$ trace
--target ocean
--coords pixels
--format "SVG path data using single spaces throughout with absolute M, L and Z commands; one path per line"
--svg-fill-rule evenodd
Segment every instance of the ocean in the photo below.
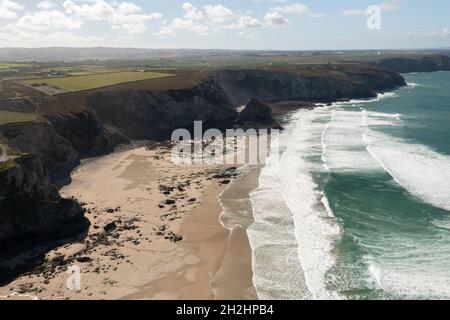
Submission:
M 250 194 L 255 223 L 247 230 L 253 254 L 254 284 L 260 299 L 450 299 L 450 71 L 404 75 L 409 86 L 391 92 L 379 95 L 377 99 L 336 104 L 296 112 L 278 141 L 282 154 L 281 158 L 273 153 L 260 173 L 258 188 Z

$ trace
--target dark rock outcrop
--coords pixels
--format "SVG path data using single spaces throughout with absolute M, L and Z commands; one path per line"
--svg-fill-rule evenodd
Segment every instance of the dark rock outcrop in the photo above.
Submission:
M 239 121 L 241 124 L 253 126 L 254 127 L 260 125 L 267 127 L 276 128 L 280 128 L 279 124 L 274 118 L 272 114 L 272 109 L 267 105 L 255 99 L 251 99 L 246 105 L 244 109 L 239 113 Z
M 84 211 L 76 201 L 68 199 L 63 199 L 59 196 L 57 188 L 50 182 L 46 170 L 38 156 L 34 155 L 24 155 L 0 165 L 0 257 L 4 257 L 29 248 L 34 245 L 40 244 L 44 241 L 52 240 L 72 235 L 86 229 L 90 223 L 84 217 Z
M 401 73 L 422 72 L 449 71 L 450 71 L 450 57 L 442 55 L 434 55 L 432 56 L 425 56 L 421 58 L 395 58 L 382 60 L 378 64 L 379 67 Z

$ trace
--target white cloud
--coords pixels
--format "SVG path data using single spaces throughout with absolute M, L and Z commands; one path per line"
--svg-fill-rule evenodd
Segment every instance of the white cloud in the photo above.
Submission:
M 186 2 L 182 6 L 185 11 L 184 19 L 188 20 L 199 21 L 204 20 L 204 16 L 202 11 L 199 10 L 190 3 Z
M 23 16 L 19 18 L 13 26 L 17 28 L 31 30 L 42 30 L 65 29 L 73 30 L 76 29 L 80 29 L 82 22 L 81 20 L 75 17 L 70 17 L 66 15 L 62 12 L 57 10 L 46 10 L 44 11 L 38 11 L 34 13 L 27 13 Z
M 142 10 L 140 7 L 133 3 L 128 2 L 124 2 L 120 4 L 119 3 L 118 10 L 121 14 L 133 14 L 142 12 Z
M 185 12 L 184 17 L 175 18 L 169 23 L 165 22 L 160 28 L 159 31 L 155 32 L 154 35 L 166 37 L 169 36 L 175 36 L 178 31 L 188 31 L 200 35 L 208 35 L 208 27 L 200 23 L 205 20 L 203 12 L 188 2 L 187 2 L 182 5 L 182 7 Z
M 160 13 L 143 14 L 141 8 L 135 4 L 130 2 L 124 2 L 120 3 L 114 2 L 110 4 L 102 0 L 95 0 L 91 4 L 87 3 L 78 4 L 71 0 L 66 0 L 63 4 L 66 13 L 86 21 L 106 21 L 111 24 L 114 29 L 119 29 L 131 34 L 136 34 L 143 33 L 147 28 L 147 23 L 156 20 L 163 18 Z
M 277 28 L 290 23 L 290 21 L 281 14 L 278 12 L 272 11 L 274 12 L 270 12 L 265 15 L 264 20 L 265 21 L 267 25 L 271 26 L 273 28 Z
M 53 34 L 55 40 L 57 36 L 67 35 L 70 34 L 71 39 L 78 39 L 79 36 L 69 33 L 74 30 L 79 30 L 84 26 L 91 22 L 100 22 L 107 23 L 113 29 L 129 35 L 138 34 L 145 32 L 151 22 L 162 18 L 161 13 L 144 13 L 141 7 L 131 2 L 125 1 L 124 2 L 99 0 L 64 0 L 59 3 L 60 9 L 57 8 L 57 2 L 53 0 L 43 0 L 37 4 L 37 10 L 33 11 L 26 11 L 21 17 L 15 12 L 26 9 L 22 6 L 9 0 L 0 0 L 0 17 L 8 17 L 16 20 L 6 25 L 2 26 L 2 33 L 8 33 L 14 35 L 19 35 L 22 39 L 27 34 L 34 34 L 39 33 L 43 35 Z M 88 37 L 81 37 L 84 39 L 92 39 Z M 2 40 L 7 39 L 2 36 Z
M 254 18 L 250 16 L 241 16 L 237 22 L 227 26 L 224 27 L 227 29 L 243 29 L 254 28 L 263 26 L 263 25 L 259 20 Z
M 153 34 L 160 36 L 175 36 L 180 31 L 187 31 L 195 34 L 204 36 L 209 34 L 211 29 L 218 30 L 222 29 L 244 27 L 244 23 L 249 27 L 256 22 L 247 17 L 240 17 L 237 15 L 230 9 L 222 5 L 205 5 L 202 9 L 198 9 L 189 2 L 185 2 L 182 6 L 185 13 L 182 17 L 175 18 L 169 23 L 162 25 L 159 30 Z M 229 26 L 224 26 L 223 24 L 231 20 L 237 19 L 239 18 L 238 22 Z
M 51 1 L 47 0 L 43 0 L 45 1 L 40 2 L 37 4 L 37 8 L 44 10 L 48 10 L 54 8 L 55 6 L 55 4 Z
M 308 6 L 303 4 L 295 3 L 296 4 L 292 4 L 284 6 L 274 8 L 270 11 L 277 12 L 283 14 L 304 14 L 312 12 Z
M 237 15 L 233 13 L 233 11 L 228 8 L 221 5 L 211 6 L 212 5 L 207 5 L 203 7 L 207 17 L 214 23 L 223 23 L 230 20 L 237 18 Z
M 0 0 L 0 6 L 13 11 L 18 11 L 25 10 L 25 7 L 17 2 L 9 0 Z
M 192 20 L 184 19 L 180 18 L 176 18 L 168 25 L 163 25 L 158 32 L 155 32 L 154 35 L 163 36 L 175 36 L 177 31 L 181 31 L 183 30 L 192 32 L 199 35 L 208 35 L 208 28 L 205 26 L 196 23 Z
M 17 12 L 20 11 L 24 10 L 25 8 L 24 6 L 14 1 L 8 0 L 0 0 L 0 18 L 7 19 L 15 19 L 19 16 Z
M 292 23 L 289 19 L 284 16 L 287 15 L 307 15 L 314 18 L 323 17 L 323 14 L 313 12 L 307 5 L 299 3 L 294 3 L 292 4 L 288 4 L 283 6 L 279 6 L 271 9 L 265 16 L 264 19 L 267 25 L 271 26 L 273 28 L 277 28 L 284 25 Z

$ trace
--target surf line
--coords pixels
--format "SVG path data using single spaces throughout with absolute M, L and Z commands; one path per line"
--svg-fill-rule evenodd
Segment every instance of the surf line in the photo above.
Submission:
M 328 162 L 326 158 L 327 146 L 325 140 L 327 132 L 328 133 L 331 123 L 334 121 L 336 112 L 335 109 L 332 109 L 330 121 L 326 124 L 324 129 L 322 132 L 321 138 L 322 150 L 322 154 L 321 158 L 323 162 L 323 167 L 324 167 L 326 171 L 330 172 L 330 169 L 327 164 Z
M 330 127 L 332 122 L 335 120 L 336 110 L 333 108 L 331 111 L 331 115 L 330 120 L 325 126 L 324 130 L 322 132 L 321 137 L 322 153 L 321 158 L 323 162 L 323 165 L 324 169 L 328 172 L 329 176 L 331 172 L 329 165 L 328 167 L 328 161 L 326 157 L 327 149 L 326 141 L 325 140 Z M 325 208 L 327 213 L 330 218 L 335 218 L 334 214 L 332 210 L 327 197 L 326 196 L 325 192 L 321 191 L 321 195 L 322 195 L 321 201 Z
M 341 229 L 337 223 L 335 226 L 326 221 L 331 218 L 336 219 L 326 204 L 326 199 L 322 199 L 322 203 L 324 207 L 324 211 L 317 209 L 316 204 L 320 202 L 320 196 L 325 196 L 317 190 L 317 185 L 308 166 L 309 161 L 303 158 L 293 166 L 291 171 L 299 171 L 301 174 L 302 183 L 311 184 L 304 197 L 309 200 L 307 204 L 303 201 L 298 203 L 287 195 L 283 194 L 284 201 L 292 214 L 295 231 L 295 237 L 297 241 L 298 257 L 305 276 L 305 282 L 308 289 L 314 299 L 343 299 L 338 292 L 328 290 L 326 286 L 326 272 L 335 264 L 335 259 L 330 255 L 332 248 L 331 237 L 337 237 L 341 235 Z M 291 134 L 298 138 L 301 138 L 301 142 L 311 142 L 310 140 L 314 135 L 313 121 L 319 115 L 313 110 L 308 116 L 302 117 L 296 127 L 300 132 L 293 131 Z M 282 158 L 282 162 L 295 155 L 297 139 L 290 139 L 288 146 L 285 153 Z M 280 178 L 287 190 L 293 190 L 298 182 L 291 174 L 289 174 Z M 322 142 L 317 139 L 308 147 L 314 147 L 321 146 Z M 319 234 L 311 233 L 308 229 L 312 227 L 319 227 Z M 315 253 L 315 258 L 311 260 L 310 258 L 312 250 L 318 249 L 317 244 L 321 247 Z M 328 217 L 321 216 L 321 213 L 326 213 Z M 304 225 L 305 220 L 309 222 L 308 226 Z M 327 111 L 333 111 L 333 109 L 324 109 Z M 324 127 L 320 133 L 323 133 Z M 285 167 L 289 167 L 288 163 Z M 315 245 L 311 245 L 314 241 Z
M 395 175 L 388 169 L 383 161 L 376 154 L 371 148 L 374 142 L 370 139 L 368 137 L 370 130 L 370 126 L 368 122 L 368 113 L 366 109 L 362 109 L 361 114 L 362 112 L 362 125 L 367 128 L 366 129 L 363 134 L 363 139 L 366 144 L 367 144 L 366 149 L 373 159 L 375 159 L 381 166 L 394 180 L 398 184 L 403 187 L 405 187 Z

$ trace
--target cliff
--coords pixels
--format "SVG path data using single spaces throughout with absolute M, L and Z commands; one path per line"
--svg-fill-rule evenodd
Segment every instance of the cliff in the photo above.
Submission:
M 331 67 L 312 74 L 299 73 L 283 71 L 273 72 L 269 70 L 234 70 L 217 72 L 217 80 L 227 94 L 234 105 L 240 105 L 255 97 L 266 103 L 273 103 L 283 101 L 303 101 L 330 102 L 343 99 L 356 98 L 370 98 L 376 96 L 377 91 L 389 90 L 399 86 L 405 85 L 403 78 L 394 72 L 378 69 L 367 68 L 353 69 L 345 72 L 346 67 Z
M 5 137 L 9 145 L 24 154 L 12 162 L 1 163 L 0 178 L 0 249 L 3 254 L 13 253 L 44 241 L 79 232 L 87 225 L 80 207 L 75 201 L 60 198 L 54 183 L 59 182 L 61 177 L 67 178 L 71 169 L 78 165 L 81 158 L 109 152 L 119 144 L 141 139 L 168 139 L 173 130 L 179 128 L 191 128 L 195 120 L 203 120 L 205 129 L 212 127 L 221 129 L 230 128 L 241 121 L 273 126 L 264 122 L 269 118 L 269 113 L 262 103 L 252 107 L 241 116 L 235 109 L 255 97 L 267 104 L 280 101 L 304 101 L 327 102 L 344 99 L 373 97 L 377 92 L 405 85 L 404 79 L 396 73 L 364 65 L 338 66 L 293 67 L 288 69 L 254 70 L 223 70 L 199 76 L 196 82 L 185 84 L 182 78 L 178 79 L 176 87 L 171 87 L 167 79 L 161 80 L 157 89 L 149 87 L 144 83 L 80 94 L 63 95 L 39 101 L 41 114 L 47 121 L 16 124 L 0 125 L 0 134 Z
M 191 128 L 195 120 L 204 122 L 204 127 L 229 128 L 237 117 L 237 113 L 233 107 L 227 95 L 214 79 L 210 78 L 189 89 L 184 89 L 161 91 L 131 90 L 127 91 L 112 91 L 96 93 L 88 97 L 89 104 L 95 112 L 98 118 L 103 124 L 116 128 L 124 135 L 132 139 L 164 139 L 169 138 L 173 130 L 180 128 Z
M 196 119 L 204 122 L 204 128 L 228 128 L 240 118 L 235 108 L 245 104 L 254 97 L 265 103 L 272 103 L 282 101 L 303 101 L 330 102 L 343 99 L 376 97 L 377 92 L 391 89 L 405 85 L 404 79 L 397 73 L 364 65 L 358 66 L 343 66 L 325 67 L 313 71 L 300 69 L 280 70 L 224 70 L 215 72 L 191 88 L 184 89 L 152 90 L 139 89 L 131 90 L 112 90 L 94 93 L 88 96 L 88 102 L 99 121 L 110 128 L 114 128 L 130 139 L 168 139 L 172 131 L 178 128 L 191 128 Z
M 49 180 L 46 170 L 38 155 L 22 155 L 14 159 L 0 164 L 0 257 L 4 257 L 49 240 L 61 238 L 85 230 L 89 224 L 80 205 L 76 201 L 61 198 L 56 187 Z
M 442 55 L 434 55 L 432 56 L 426 56 L 419 58 L 396 58 L 383 60 L 378 63 L 379 67 L 391 70 L 397 72 L 401 73 L 422 72 L 449 71 L 450 71 L 450 57 Z

